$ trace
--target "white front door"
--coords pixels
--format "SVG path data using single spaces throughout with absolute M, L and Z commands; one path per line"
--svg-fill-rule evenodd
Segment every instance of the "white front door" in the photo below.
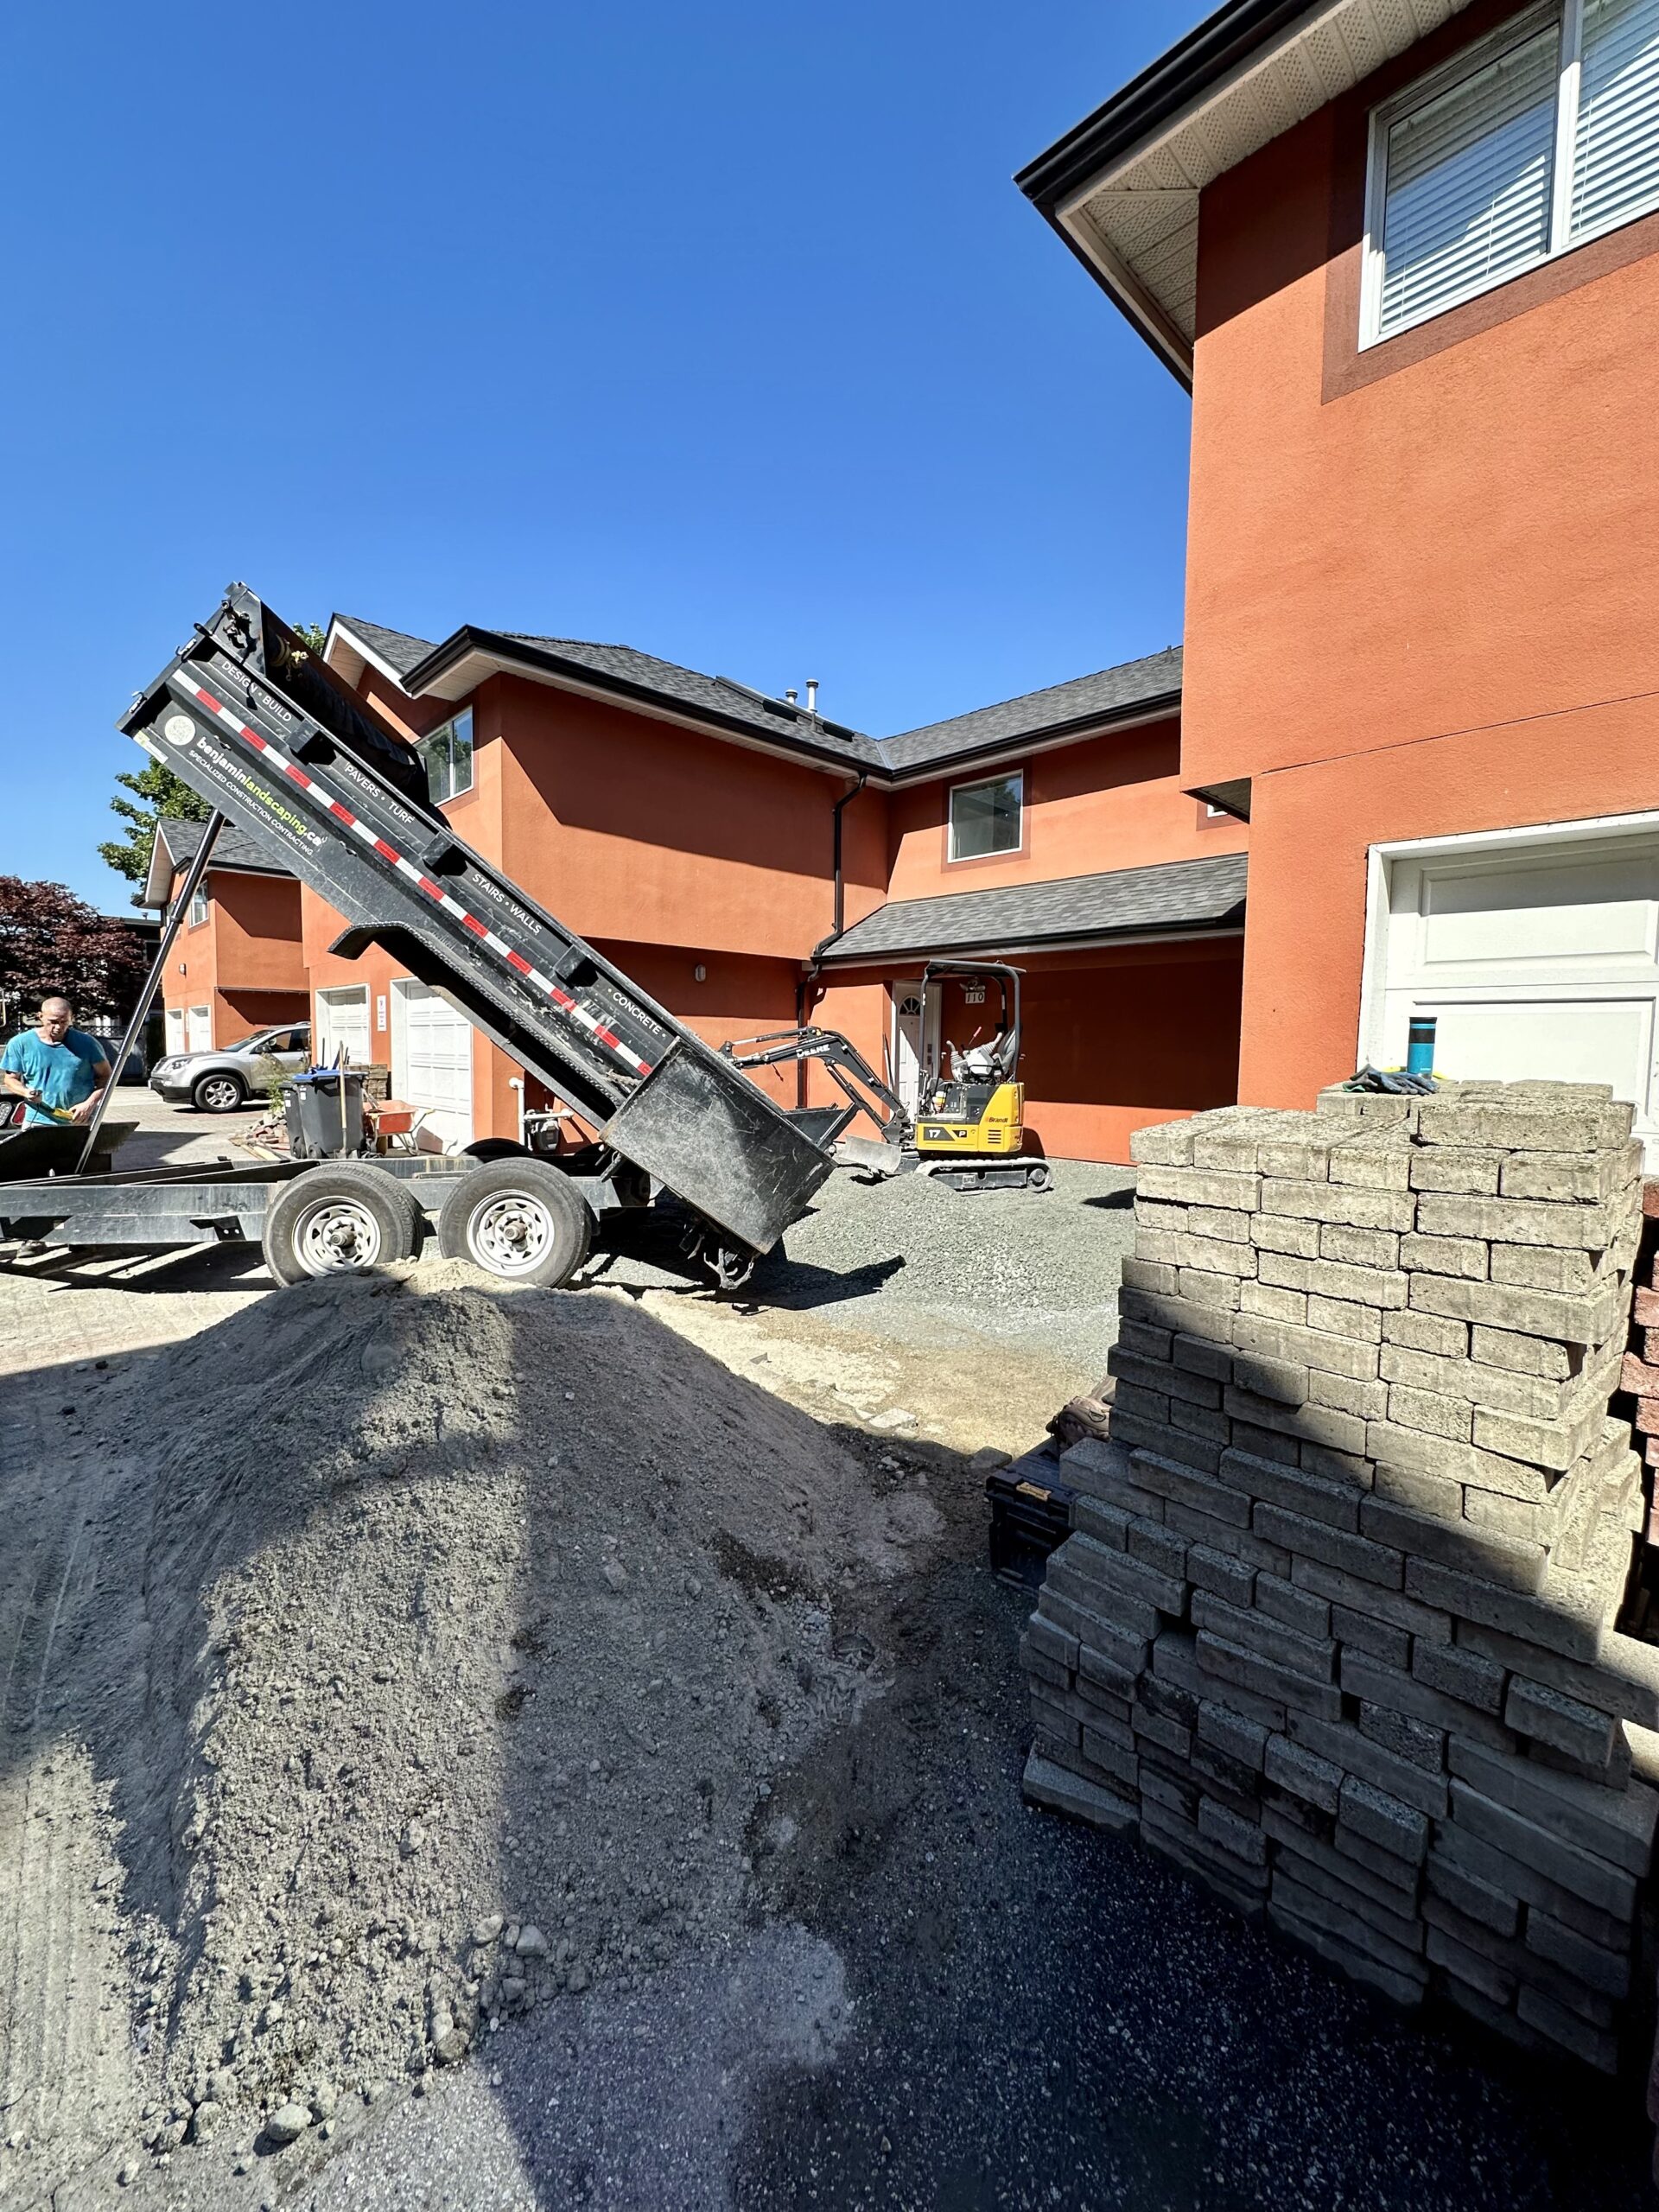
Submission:
M 1445 1077 L 1491 1079 L 1548 1078 L 1605 1083 L 1636 1107 L 1636 1133 L 1654 1148 L 1659 1141 L 1659 1085 L 1655 1080 L 1659 1044 L 1659 835 L 1640 834 L 1507 840 L 1395 856 L 1389 864 L 1382 991 L 1374 1001 L 1367 1056 L 1383 1067 L 1403 1064 L 1410 1016 L 1436 1017 L 1435 1071 Z
M 352 1067 L 366 1068 L 372 1062 L 367 985 L 320 988 L 316 994 L 317 1065 L 334 1065 L 339 1058 Z
M 211 1006 L 204 1005 L 189 1007 L 188 1015 L 187 1033 L 187 1048 L 191 1052 L 206 1052 L 213 1047 Z
M 393 983 L 391 1084 L 393 1096 L 423 1111 L 417 1133 L 428 1140 L 438 1139 L 446 1151 L 457 1151 L 472 1141 L 472 1025 L 446 999 L 417 982 L 400 980 Z
M 893 1086 L 912 1119 L 918 1114 L 922 1072 L 930 1057 L 937 1058 L 938 1034 L 923 1036 L 923 987 L 920 980 L 892 984 Z M 938 1019 L 936 998 L 931 1029 L 937 1033 Z
M 181 1055 L 186 1049 L 186 1024 L 184 1008 L 170 1007 L 164 1010 L 164 1053 L 169 1057 Z

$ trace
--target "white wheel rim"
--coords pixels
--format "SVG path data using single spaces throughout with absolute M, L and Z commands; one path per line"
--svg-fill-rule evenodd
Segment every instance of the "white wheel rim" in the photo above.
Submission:
M 371 1208 L 359 1200 L 337 1198 L 320 1200 L 302 1214 L 295 1236 L 295 1249 L 302 1267 L 309 1275 L 360 1271 L 374 1267 L 383 1249 L 379 1225 Z
M 543 1199 L 527 1191 L 510 1190 L 493 1194 L 476 1206 L 467 1220 L 467 1242 L 472 1255 L 486 1270 L 506 1277 L 531 1273 L 544 1261 L 555 1241 L 556 1226 L 550 1209 Z

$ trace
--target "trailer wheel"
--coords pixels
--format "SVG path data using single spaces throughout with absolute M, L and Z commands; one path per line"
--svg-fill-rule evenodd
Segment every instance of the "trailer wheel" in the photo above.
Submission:
M 505 1159 L 531 1157 L 530 1148 L 518 1141 L 501 1137 L 491 1137 L 474 1141 L 462 1148 L 460 1157 L 481 1164 L 490 1164 Z
M 345 1163 L 312 1169 L 284 1184 L 266 1214 L 262 1243 L 266 1264 L 277 1282 L 285 1286 L 319 1277 L 361 1273 L 412 1256 L 418 1248 L 422 1221 L 417 1200 L 389 1174 L 366 1164 Z
M 438 1227 L 440 1249 L 446 1258 L 464 1258 L 489 1273 L 519 1283 L 555 1287 L 569 1281 L 585 1262 L 591 1246 L 593 1216 L 571 1179 L 550 1163 L 525 1155 L 480 1165 L 463 1178 L 443 1204 Z

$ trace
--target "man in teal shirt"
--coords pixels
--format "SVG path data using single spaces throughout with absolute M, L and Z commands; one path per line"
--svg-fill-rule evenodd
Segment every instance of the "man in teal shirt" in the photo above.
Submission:
M 6 1092 L 27 1101 L 26 1124 L 52 1123 L 67 1112 L 76 1123 L 90 1122 L 100 1091 L 112 1073 L 101 1041 L 72 1027 L 72 1009 L 67 999 L 54 995 L 43 1000 L 36 1028 L 14 1035 L 0 1057 L 0 1080 Z

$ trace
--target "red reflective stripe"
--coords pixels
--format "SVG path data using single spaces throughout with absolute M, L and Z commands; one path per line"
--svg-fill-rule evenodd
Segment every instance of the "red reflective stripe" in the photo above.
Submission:
M 463 925 L 476 936 L 481 938 L 486 937 L 488 933 L 486 926 L 469 914 L 464 913 L 460 917 Z
M 517 952 L 510 950 L 505 956 L 508 963 L 521 973 L 527 975 L 531 974 L 531 965 L 524 957 Z
M 245 726 L 240 726 L 240 734 L 262 752 L 270 749 L 267 741 L 257 733 Z
M 642 1077 L 650 1075 L 652 1071 L 651 1065 L 640 1061 L 638 1065 L 637 1072 Z
M 373 841 L 376 850 L 385 859 L 395 863 L 400 857 L 394 849 L 377 836 Z
M 198 685 L 194 687 L 197 698 L 214 711 L 219 710 L 221 702 L 203 687 Z
M 615 1033 L 602 1025 L 596 1025 L 593 1033 L 598 1040 L 610 1047 L 620 1048 L 621 1040 Z
M 564 1008 L 573 1007 L 575 1002 L 570 995 L 555 985 L 550 987 L 550 994 L 556 1004 Z
M 418 878 L 419 887 L 431 898 L 441 902 L 444 896 L 441 887 L 423 875 Z
M 292 764 L 285 764 L 284 773 L 302 787 L 308 789 L 311 785 L 311 779 L 305 772 Z
M 354 825 L 357 818 L 340 801 L 330 799 L 329 804 L 330 812 L 349 825 Z

